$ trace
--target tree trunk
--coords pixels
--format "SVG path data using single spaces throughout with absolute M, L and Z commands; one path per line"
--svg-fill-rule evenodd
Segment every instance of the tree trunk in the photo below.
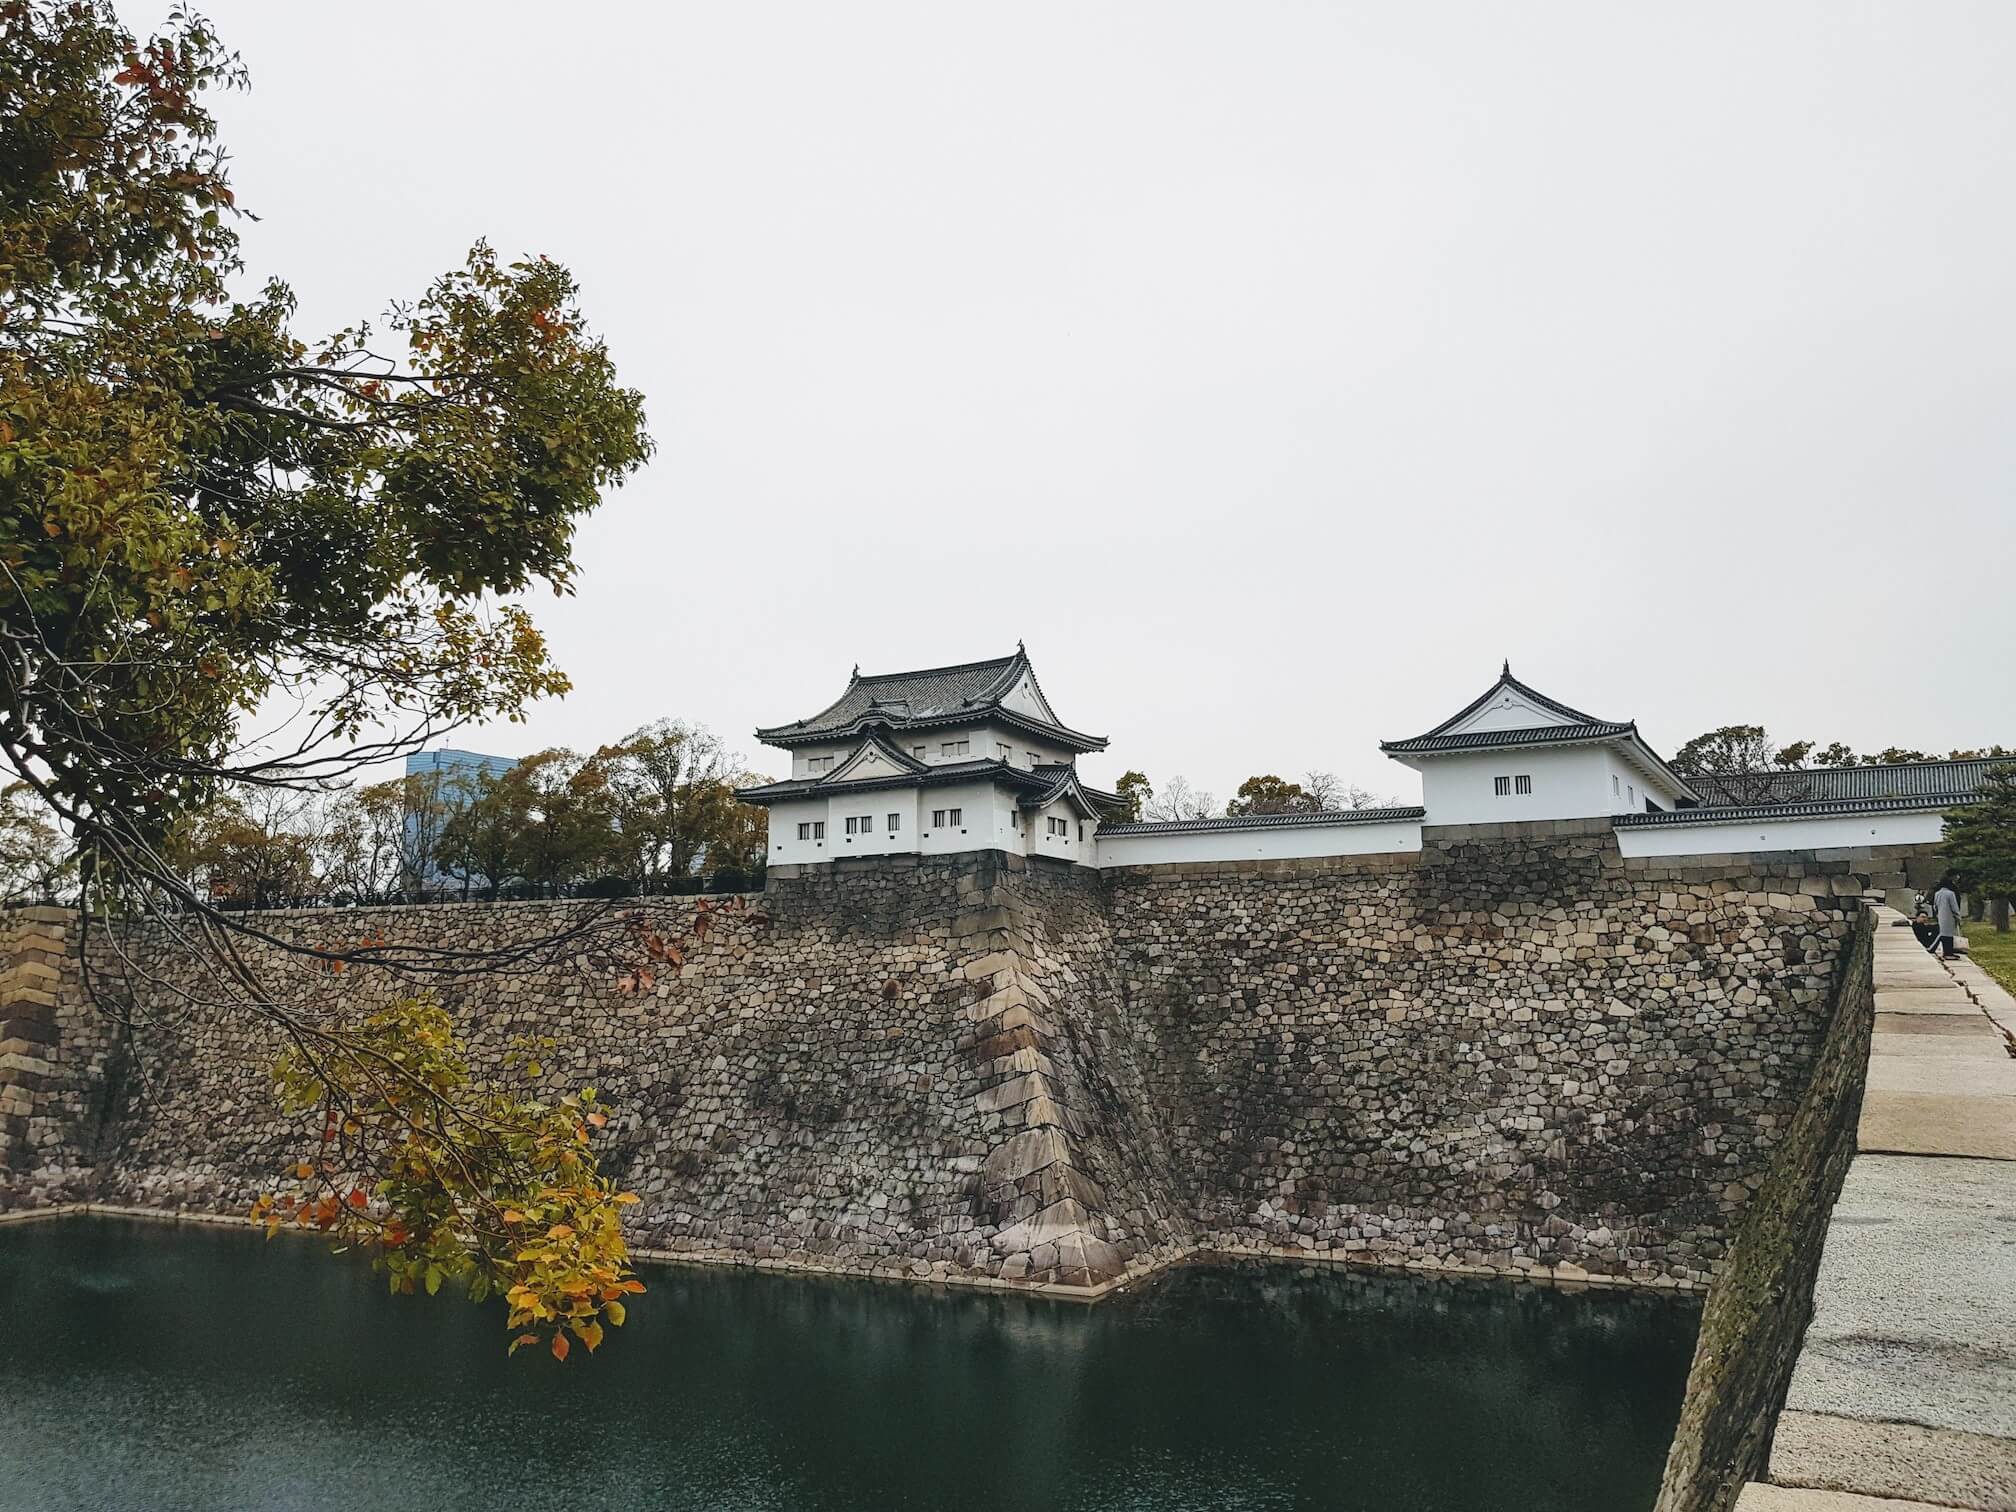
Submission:
M 2007 897 L 1998 897 L 1992 900 L 1990 909 L 1993 926 L 1997 932 L 2007 933 L 2010 929 L 2011 900 Z

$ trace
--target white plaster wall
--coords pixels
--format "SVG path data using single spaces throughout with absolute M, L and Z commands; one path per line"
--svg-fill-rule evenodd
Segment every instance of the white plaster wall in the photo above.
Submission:
M 1621 855 L 1654 857 L 1836 848 L 1938 842 L 1943 834 L 1943 817 L 1938 811 L 1796 818 L 1619 828 L 1616 833 Z
M 1296 858 L 1420 851 L 1422 824 L 1418 821 L 1386 821 L 1273 827 L 1248 830 L 1220 830 L 1096 835 L 1096 864 L 1102 868 L 1178 862 Z
M 927 854 L 942 854 L 1001 847 L 1001 827 L 1004 822 L 996 811 L 996 787 L 990 782 L 957 784 L 915 790 L 918 812 L 917 849 Z M 960 826 L 933 829 L 930 822 L 933 811 L 960 809 L 963 817 Z
M 884 855 L 915 852 L 918 842 L 917 811 L 918 788 L 881 789 L 849 795 L 844 784 L 824 800 L 828 823 L 823 859 L 856 855 Z M 849 817 L 869 817 L 872 822 L 866 834 L 847 835 L 845 822 Z M 892 814 L 899 816 L 899 826 L 892 832 L 887 821 Z
M 814 776 L 824 776 L 837 769 L 862 742 L 858 740 L 796 748 L 791 751 L 791 778 L 798 779 Z M 830 756 L 834 758 L 833 766 L 821 772 L 812 772 L 810 765 L 811 759 Z
M 1457 734 L 1483 730 L 1512 730 L 1559 726 L 1572 722 L 1561 715 L 1532 702 L 1513 690 L 1501 685 L 1492 701 L 1465 719 L 1454 725 L 1445 733 Z
M 1428 823 L 1435 825 L 1495 823 L 1604 816 L 1624 810 L 1612 807 L 1609 779 L 1614 758 L 1606 747 L 1592 746 L 1543 747 L 1438 756 L 1421 760 L 1423 799 Z M 1532 794 L 1498 797 L 1493 789 L 1496 776 L 1532 776 Z
M 1028 837 L 1027 854 L 1048 856 L 1064 861 L 1089 865 L 1097 865 L 1096 824 L 1089 820 L 1081 821 L 1072 807 L 1060 799 L 1023 818 Z M 1062 836 L 1050 835 L 1048 820 L 1053 818 L 1064 819 L 1066 828 Z M 1084 826 L 1084 838 L 1080 838 L 1080 823 Z
M 825 819 L 827 806 L 823 799 L 803 799 L 775 803 L 769 806 L 769 864 L 800 864 L 832 859 L 824 843 L 798 840 L 798 825 L 802 822 Z

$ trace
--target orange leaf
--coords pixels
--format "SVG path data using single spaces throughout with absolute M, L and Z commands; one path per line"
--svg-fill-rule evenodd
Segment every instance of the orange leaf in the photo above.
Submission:
M 598 1129 L 607 1125 L 608 1120 L 606 1115 L 599 1112 L 594 1112 L 587 1115 L 587 1122 Z
M 347 1199 L 349 1206 L 355 1210 L 362 1210 L 368 1205 L 368 1199 L 366 1193 L 360 1188 L 353 1188 L 349 1193 Z
M 563 1362 L 567 1359 L 570 1347 L 568 1341 L 563 1333 L 556 1332 L 551 1342 L 551 1351 L 556 1359 Z

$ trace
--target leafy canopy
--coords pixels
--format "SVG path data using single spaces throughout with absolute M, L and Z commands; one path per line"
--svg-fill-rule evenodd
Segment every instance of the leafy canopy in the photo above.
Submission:
M 505 261 L 485 245 L 380 319 L 312 338 L 294 330 L 295 297 L 281 280 L 241 296 L 235 204 L 206 94 L 245 85 L 246 72 L 204 21 L 179 10 L 146 42 L 123 29 L 106 0 L 0 0 L 0 761 L 76 846 L 85 916 L 153 910 L 201 916 L 213 976 L 230 1007 L 266 1018 L 292 1045 L 277 1074 L 289 1108 L 325 1111 L 323 1146 L 297 1170 L 309 1188 L 261 1207 L 337 1233 L 376 1214 L 383 1261 L 403 1289 L 451 1275 L 507 1290 L 513 1317 L 565 1357 L 569 1335 L 593 1347 L 630 1283 L 612 1193 L 588 1154 L 591 1094 L 551 1102 L 478 1083 L 439 1010 L 418 999 L 359 1020 L 296 1004 L 251 972 L 229 937 L 250 927 L 219 911 L 192 876 L 221 869 L 256 898 L 300 886 L 304 857 L 271 868 L 261 817 L 203 828 L 205 801 L 222 793 L 303 790 L 407 751 L 466 720 L 517 716 L 526 700 L 567 687 L 527 614 L 506 599 L 535 587 L 569 588 L 575 522 L 650 454 L 641 405 L 584 319 L 567 269 L 542 256 Z M 333 975 L 355 962 L 440 972 L 484 967 L 368 940 L 312 950 Z M 359 809 L 354 846 L 362 870 L 384 869 L 384 814 Z M 284 697 L 298 704 L 282 735 L 246 742 L 240 722 Z M 190 846 L 212 848 L 208 867 L 186 865 Z
M 222 780 L 284 781 L 336 774 L 468 719 L 515 715 L 526 699 L 567 686 L 524 610 L 496 601 L 536 585 L 569 586 L 574 523 L 649 455 L 640 395 L 619 385 L 606 346 L 587 329 L 567 270 L 542 256 L 506 262 L 485 245 L 385 318 L 311 340 L 293 331 L 294 294 L 279 280 L 240 300 L 230 286 L 240 267 L 233 202 L 205 91 L 242 86 L 245 73 L 202 21 L 178 12 L 160 36 L 139 44 L 101 3 L 0 5 L 0 682 L 0 752 L 109 864 L 140 871 L 177 814 Z M 279 692 L 301 698 L 294 736 L 274 750 L 240 750 L 238 719 Z

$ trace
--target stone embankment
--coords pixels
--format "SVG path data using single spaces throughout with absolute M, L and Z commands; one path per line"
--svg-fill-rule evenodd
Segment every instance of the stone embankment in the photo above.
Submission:
M 1812 1311 L 1761 1482 L 1743 1489 L 1739 1512 L 1895 1512 L 1934 1507 L 2016 1512 L 2016 1057 L 2016 1001 L 1969 961 L 1945 965 L 1924 954 L 1898 914 L 1882 908 L 1875 933 L 1874 1032 L 1854 1157 L 1827 1229 Z
M 1105 875 L 994 853 L 776 870 L 769 892 L 692 944 L 682 966 L 627 994 L 579 904 L 536 904 L 260 915 L 259 929 L 310 944 L 383 938 L 437 953 L 520 952 L 484 975 L 329 971 L 254 940 L 241 946 L 249 971 L 303 1012 L 345 1011 L 428 986 L 458 1015 L 479 1067 L 496 1067 L 519 1036 L 554 1036 L 553 1085 L 593 1082 L 614 1105 L 603 1158 L 643 1199 L 632 1212 L 639 1247 L 694 1258 L 1096 1295 L 1185 1255 L 1222 1251 L 1677 1288 L 1705 1286 L 1812 1083 L 1861 893 L 1896 865 L 1860 852 L 1626 861 L 1605 824 L 1430 829 L 1420 854 L 1137 868 Z M 0 1206 L 96 1201 L 173 1212 L 238 1212 L 312 1136 L 276 1116 L 267 1079 L 276 1045 L 195 959 L 158 934 L 123 936 L 91 957 L 97 996 L 123 1006 L 111 1017 L 83 1001 L 76 963 L 48 921 L 22 955 L 49 1001 L 20 1007 L 41 1048 L 0 1066 L 16 1130 L 0 1170 Z M 673 933 L 690 903 L 659 901 L 647 910 Z M 576 928 L 564 949 L 523 953 L 527 942 Z

